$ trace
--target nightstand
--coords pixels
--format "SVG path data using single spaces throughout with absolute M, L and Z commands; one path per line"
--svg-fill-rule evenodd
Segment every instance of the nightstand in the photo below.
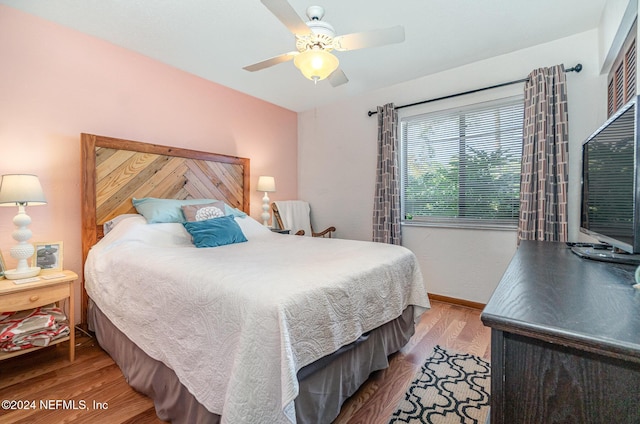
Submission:
M 286 229 L 282 229 L 270 227 L 270 230 L 273 232 L 281 234 L 290 234 L 290 230 Z
M 69 336 L 58 339 L 50 343 L 48 347 L 62 342 L 69 341 L 69 361 L 73 362 L 75 357 L 74 298 L 74 281 L 78 278 L 77 274 L 71 271 L 43 271 L 37 276 L 41 279 L 35 282 L 16 284 L 11 280 L 6 279 L 0 280 L 0 311 L 20 311 L 35 308 L 68 299 L 69 309 L 67 317 L 69 322 L 70 332 Z M 0 360 L 6 359 L 43 348 L 42 346 L 13 352 L 0 352 Z M 51 274 L 65 274 L 61 277 L 49 279 L 41 278 Z

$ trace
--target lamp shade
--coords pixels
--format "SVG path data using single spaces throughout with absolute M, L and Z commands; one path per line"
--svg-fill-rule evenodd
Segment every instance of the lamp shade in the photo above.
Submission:
M 268 176 L 260 176 L 258 180 L 256 191 L 266 192 L 275 192 L 276 190 L 274 177 Z
M 307 78 L 316 81 L 325 79 L 338 68 L 339 62 L 335 56 L 324 50 L 315 48 L 307 50 L 296 55 L 294 59 L 294 64 L 302 73 Z
M 42 205 L 47 203 L 41 185 L 37 176 L 28 174 L 7 174 L 2 176 L 0 183 L 0 206 L 14 206 L 17 204 Z

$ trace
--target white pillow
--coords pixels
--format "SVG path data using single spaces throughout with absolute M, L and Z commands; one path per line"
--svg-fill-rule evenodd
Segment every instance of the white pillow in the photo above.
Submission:
M 274 234 L 266 227 L 251 217 L 247 216 L 245 217 L 235 217 L 235 220 L 239 225 L 246 238 L 250 240 L 253 238 Z
M 166 247 L 193 246 L 190 235 L 181 223 L 166 223 L 148 224 L 146 219 L 141 215 L 135 215 L 122 220 L 98 243 L 106 248 L 120 244 L 122 242 L 128 242 L 133 241 L 157 247 Z
M 118 223 L 127 218 L 142 216 L 139 214 L 121 214 L 103 224 L 103 234 L 105 235 L 109 233 Z

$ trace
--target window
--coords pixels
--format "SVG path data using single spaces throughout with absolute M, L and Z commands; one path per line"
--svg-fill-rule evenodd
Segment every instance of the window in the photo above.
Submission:
M 434 225 L 479 228 L 516 228 L 518 220 L 521 158 L 522 154 L 523 100 L 520 96 L 460 108 L 402 118 L 400 124 L 402 151 L 401 163 L 402 171 L 402 202 L 404 221 Z
M 608 116 L 612 116 L 618 109 L 629 101 L 636 93 L 636 24 L 634 24 L 614 62 L 608 77 L 608 83 L 607 106 Z

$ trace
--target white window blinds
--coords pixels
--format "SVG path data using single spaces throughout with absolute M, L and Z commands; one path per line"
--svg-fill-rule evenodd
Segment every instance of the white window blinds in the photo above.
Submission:
M 517 226 L 519 203 L 520 169 L 522 151 L 523 97 L 519 96 L 460 108 L 402 118 L 400 127 L 402 148 L 402 203 L 404 220 L 445 226 L 496 227 L 513 228 Z

